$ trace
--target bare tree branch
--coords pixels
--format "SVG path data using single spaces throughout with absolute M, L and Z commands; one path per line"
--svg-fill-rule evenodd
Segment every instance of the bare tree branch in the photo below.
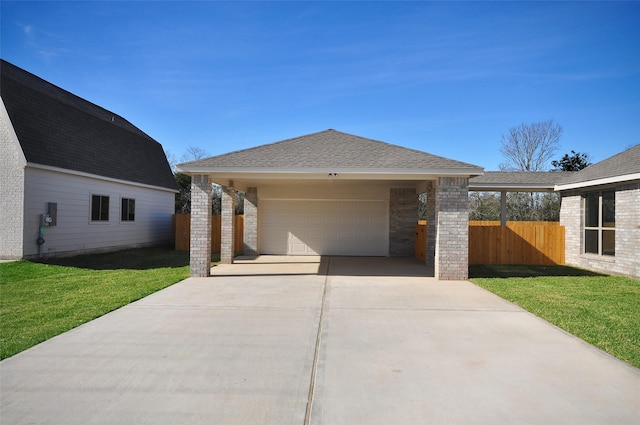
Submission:
M 500 169 L 507 170 L 530 171 L 543 171 L 549 168 L 547 164 L 559 147 L 559 140 L 563 133 L 563 129 L 561 125 L 555 123 L 551 120 L 527 124 L 522 124 L 516 127 L 510 128 L 508 134 L 502 136 L 502 145 L 500 150 L 507 162 L 500 164 Z

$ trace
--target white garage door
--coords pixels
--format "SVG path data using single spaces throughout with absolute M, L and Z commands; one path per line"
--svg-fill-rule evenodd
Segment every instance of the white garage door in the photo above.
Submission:
M 261 200 L 259 206 L 260 252 L 264 254 L 295 255 L 342 255 L 365 256 L 386 256 L 388 252 L 388 201 L 302 200 L 298 201 L 284 200 Z

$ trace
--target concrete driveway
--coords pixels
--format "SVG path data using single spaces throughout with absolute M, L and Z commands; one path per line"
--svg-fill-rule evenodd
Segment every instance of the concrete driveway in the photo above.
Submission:
M 412 260 L 371 258 L 263 257 L 257 260 L 213 268 L 217 277 L 186 280 L 39 345 L 0 363 L 0 423 L 5 424 L 368 424 L 640 424 L 640 371 L 468 282 L 441 282 L 425 277 L 427 270 Z

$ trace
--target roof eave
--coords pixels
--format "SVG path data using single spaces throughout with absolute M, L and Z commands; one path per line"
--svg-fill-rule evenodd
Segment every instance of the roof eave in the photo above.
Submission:
M 515 184 L 493 183 L 469 183 L 469 190 L 474 191 L 479 191 L 496 192 L 500 191 L 515 192 L 553 192 L 556 187 L 552 184 Z
M 181 164 L 176 167 L 178 172 L 189 175 L 201 174 L 229 178 L 241 178 L 245 177 L 271 179 L 285 179 L 289 178 L 300 179 L 314 179 L 330 177 L 345 179 L 374 180 L 419 180 L 432 179 L 438 177 L 472 177 L 484 174 L 482 168 L 416 169 L 363 169 L 336 167 L 332 168 L 268 168 L 208 167 L 189 166 L 186 164 Z
M 627 182 L 636 180 L 640 180 L 640 173 L 632 173 L 634 174 L 629 174 L 598 179 L 591 180 L 572 183 L 555 185 L 555 191 L 563 191 L 575 189 L 591 187 L 611 184 L 618 183 Z

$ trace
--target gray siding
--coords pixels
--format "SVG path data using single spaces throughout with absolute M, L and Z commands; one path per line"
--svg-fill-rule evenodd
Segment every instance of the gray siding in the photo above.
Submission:
M 171 222 L 174 209 L 174 196 L 172 192 L 54 171 L 28 167 L 26 171 L 25 188 L 24 235 L 25 244 L 24 253 L 25 257 L 35 257 L 38 253 L 37 239 L 40 215 L 46 212 L 47 202 L 57 202 L 57 226 L 45 228 L 43 252 L 46 256 L 65 255 L 113 250 L 117 249 L 167 243 L 171 240 Z M 110 196 L 109 215 L 109 222 L 91 222 L 91 194 Z M 135 222 L 121 222 L 121 201 L 122 197 L 135 199 Z

